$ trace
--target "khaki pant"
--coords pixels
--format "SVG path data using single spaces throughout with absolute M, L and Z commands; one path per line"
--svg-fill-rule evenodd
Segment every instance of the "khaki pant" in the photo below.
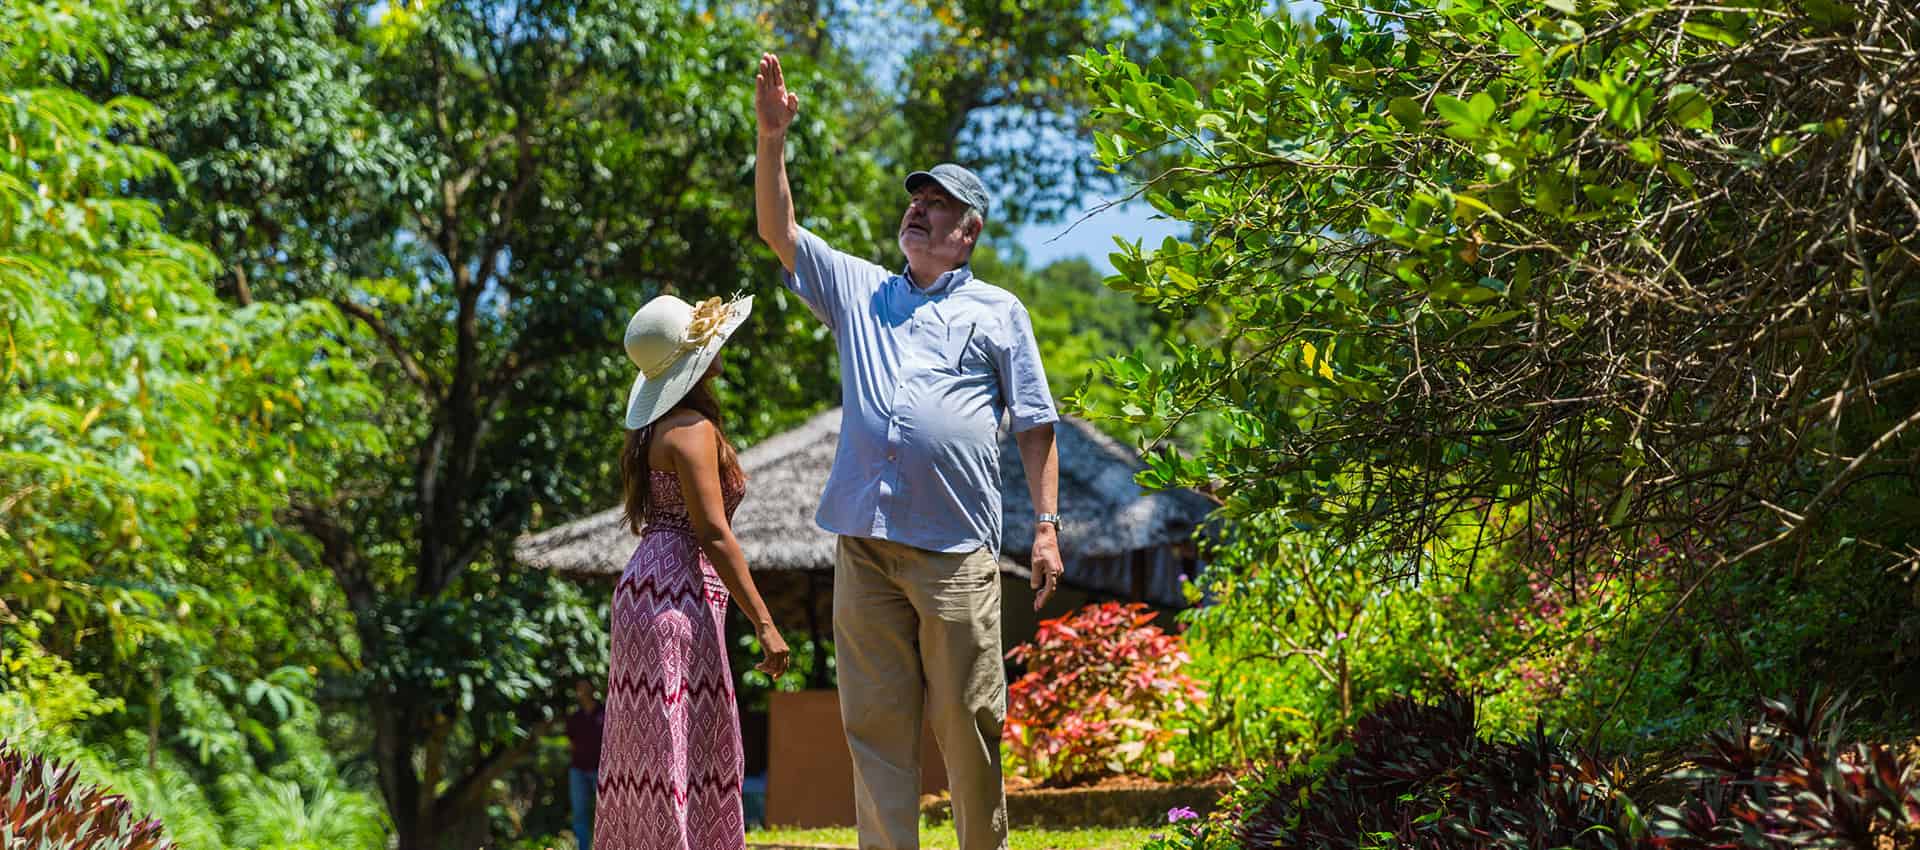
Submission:
M 998 566 L 990 551 L 946 555 L 887 541 L 843 536 L 839 538 L 834 586 L 833 617 L 840 706 L 853 764 L 859 844 L 862 850 L 918 850 L 919 735 L 925 706 L 946 767 L 960 850 L 1003 850 L 1007 845 L 1006 804 L 1001 774 L 1000 743 L 1007 699 L 1000 636 L 1000 592 Z

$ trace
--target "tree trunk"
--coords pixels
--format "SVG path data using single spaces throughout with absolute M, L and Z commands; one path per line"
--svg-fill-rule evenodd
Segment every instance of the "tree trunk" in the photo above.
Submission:
M 380 787 L 386 799 L 388 813 L 392 818 L 398 850 L 435 850 L 432 840 L 435 833 L 431 807 L 422 805 L 422 792 L 413 759 L 416 742 L 412 740 L 409 712 L 390 703 L 386 697 L 378 697 L 370 703 L 369 710 L 374 726 L 374 756 Z

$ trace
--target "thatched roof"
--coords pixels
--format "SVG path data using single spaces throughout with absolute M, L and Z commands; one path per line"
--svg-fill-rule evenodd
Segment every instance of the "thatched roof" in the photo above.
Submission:
M 1212 506 L 1206 498 L 1189 490 L 1144 494 L 1132 478 L 1141 465 L 1136 454 L 1082 420 L 1067 418 L 1056 427 L 1060 459 L 1059 502 L 1068 524 L 1062 538 L 1068 558 L 1109 557 L 1189 540 Z M 837 407 L 820 414 L 799 427 L 766 440 L 741 453 L 740 462 L 749 479 L 748 491 L 732 523 L 749 565 L 757 572 L 775 570 L 832 570 L 836 538 L 815 525 L 813 517 L 836 451 L 841 415 Z M 613 577 L 623 570 L 637 542 L 617 507 L 516 541 L 515 554 L 525 564 L 582 577 Z M 1018 449 L 1010 433 L 1001 434 L 1004 510 L 1003 567 L 1023 576 L 1033 533 L 1033 513 Z

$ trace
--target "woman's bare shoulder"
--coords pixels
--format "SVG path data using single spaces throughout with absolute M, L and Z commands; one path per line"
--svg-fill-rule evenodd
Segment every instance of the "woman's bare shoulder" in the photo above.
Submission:
M 678 456 L 692 456 L 711 455 L 714 436 L 716 430 L 712 422 L 696 411 L 681 409 L 669 413 L 656 423 L 656 440 L 671 453 Z

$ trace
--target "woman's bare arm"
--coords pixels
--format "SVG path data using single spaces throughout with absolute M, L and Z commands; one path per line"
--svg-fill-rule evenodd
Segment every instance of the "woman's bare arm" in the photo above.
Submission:
M 751 576 L 746 561 L 726 514 L 720 471 L 717 428 L 703 417 L 684 417 L 675 417 L 672 424 L 665 422 L 657 437 L 674 465 L 696 540 L 735 600 L 753 626 L 767 653 L 758 669 L 775 676 L 784 671 L 789 653 Z

